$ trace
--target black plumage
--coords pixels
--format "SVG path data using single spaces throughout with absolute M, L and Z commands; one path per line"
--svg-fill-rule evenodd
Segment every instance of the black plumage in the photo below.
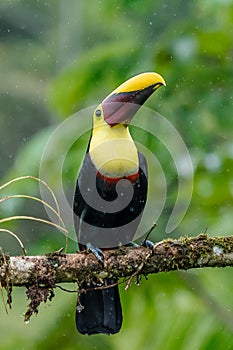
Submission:
M 89 153 L 87 153 L 78 177 L 74 200 L 74 217 L 75 229 L 77 234 L 78 242 L 85 245 L 90 242 L 92 246 L 103 248 L 114 248 L 132 241 L 135 233 L 140 222 L 141 216 L 146 202 L 147 194 L 147 167 L 145 157 L 139 152 L 139 172 L 133 177 L 123 177 L 116 180 L 110 178 L 102 177 L 95 167 L 90 157 Z M 132 195 L 132 198 L 127 206 L 120 210 L 118 209 L 124 206 L 124 201 L 128 201 Z M 99 205 L 100 199 L 105 201 L 104 206 L 106 210 Z M 106 212 L 109 206 L 114 200 L 114 204 L 111 208 L 111 212 Z M 88 191 L 88 204 L 85 199 Z M 123 182 L 121 187 L 121 180 L 128 180 Z
M 120 329 L 122 324 L 122 312 L 119 293 L 118 286 L 103 289 L 95 290 L 90 290 L 95 286 L 83 283 L 81 288 L 87 289 L 87 291 L 79 294 L 79 303 L 77 307 L 76 314 L 76 326 L 80 333 L 89 335 L 102 333 L 107 334 L 113 334 L 118 333 Z M 108 279 L 105 281 L 105 285 L 112 284 L 117 281 Z
M 128 243 L 133 240 L 136 231 L 141 219 L 147 196 L 147 166 L 145 157 L 139 152 L 139 172 L 132 176 L 115 179 L 102 176 L 95 167 L 90 157 L 89 153 L 87 153 L 78 177 L 74 200 L 74 221 L 80 249 L 83 250 L 89 242 L 93 247 L 106 248 L 114 248 Z M 122 320 L 122 314 L 118 286 L 108 288 L 100 290 L 90 290 L 95 286 L 83 284 L 80 288 L 90 289 L 84 293 L 80 293 L 79 301 L 83 307 L 78 307 L 76 313 L 76 324 L 79 331 L 84 334 L 104 333 L 109 334 L 118 332 L 121 326 Z M 106 211 L 107 205 L 105 208 L 97 207 L 101 197 L 104 201 L 105 205 L 114 203 L 111 212 Z M 106 285 L 115 283 L 117 281 L 111 280 L 105 280 Z M 123 200 L 127 199 L 129 203 L 122 209 Z M 86 196 L 88 191 L 88 198 L 91 202 L 87 203 Z M 121 183 L 120 180 L 128 180 Z

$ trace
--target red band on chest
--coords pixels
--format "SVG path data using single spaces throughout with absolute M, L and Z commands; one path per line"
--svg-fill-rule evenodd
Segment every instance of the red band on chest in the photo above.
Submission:
M 127 179 L 128 180 L 132 183 L 136 182 L 139 177 L 139 172 L 136 173 L 131 175 L 120 177 L 112 177 L 106 176 L 102 174 L 99 172 L 97 172 L 97 176 L 101 178 L 102 179 L 107 182 L 116 183 L 121 180 L 123 179 Z

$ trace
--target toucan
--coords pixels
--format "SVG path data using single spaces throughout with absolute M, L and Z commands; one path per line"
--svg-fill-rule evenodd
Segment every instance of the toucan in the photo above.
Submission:
M 146 72 L 133 77 L 119 86 L 100 103 L 94 111 L 92 130 L 86 153 L 77 180 L 73 206 L 74 218 L 74 224 L 80 250 L 90 249 L 101 262 L 102 260 L 102 250 L 107 249 L 114 249 L 123 245 L 128 245 L 133 239 L 141 219 L 147 198 L 148 182 L 147 164 L 145 156 L 138 151 L 128 127 L 132 118 L 140 107 L 148 99 L 151 94 L 161 86 L 166 85 L 162 76 L 154 72 Z M 97 285 L 93 282 L 83 281 L 79 287 L 81 291 L 78 298 L 76 310 L 76 326 L 80 333 L 89 335 L 102 333 L 107 334 L 114 334 L 120 331 L 122 323 L 122 312 L 118 288 L 116 280 L 109 278 Z

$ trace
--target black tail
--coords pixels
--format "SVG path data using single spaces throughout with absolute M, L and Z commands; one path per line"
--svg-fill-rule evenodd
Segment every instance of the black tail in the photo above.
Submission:
M 80 333 L 89 335 L 101 333 L 108 334 L 113 334 L 119 332 L 122 322 L 122 313 L 120 300 L 118 286 L 114 286 L 109 288 L 96 290 L 90 290 L 79 295 L 79 300 L 78 305 L 76 309 L 76 324 L 77 328 Z M 91 289 L 93 286 L 82 285 L 81 288 Z M 112 284 L 114 282 L 107 279 L 106 285 Z

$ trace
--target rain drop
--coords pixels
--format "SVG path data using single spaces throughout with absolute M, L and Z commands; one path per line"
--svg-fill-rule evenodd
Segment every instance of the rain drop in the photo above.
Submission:
M 77 312 L 80 313 L 81 313 L 84 308 L 84 306 L 80 304 L 78 304 L 76 308 Z

